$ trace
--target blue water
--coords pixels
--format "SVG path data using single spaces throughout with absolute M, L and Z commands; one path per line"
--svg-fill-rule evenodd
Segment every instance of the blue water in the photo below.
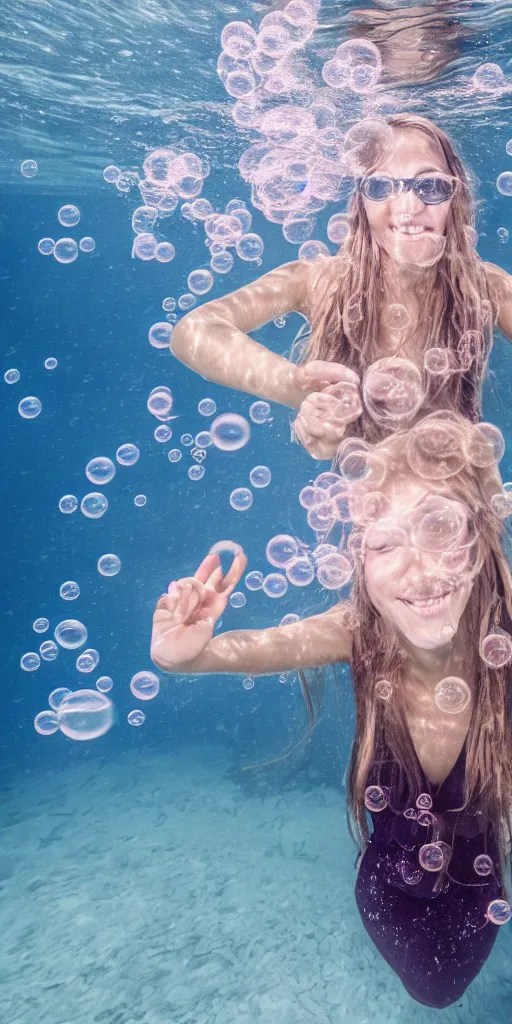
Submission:
M 190 269 L 206 264 L 203 229 L 174 214 L 164 227 L 178 254 L 168 266 L 131 259 L 133 195 L 123 196 L 101 179 L 107 163 L 133 168 L 157 144 L 187 144 L 213 164 L 202 193 L 220 210 L 231 197 L 251 198 L 235 164 L 247 143 L 228 118 L 226 95 L 215 73 L 220 31 L 229 19 L 258 21 L 269 5 L 235 3 L 197 12 L 189 23 L 186 5 L 104 5 L 69 5 L 14 3 L 9 16 L 8 57 L 1 66 L 6 108 L 0 218 L 3 370 L 18 367 L 20 382 L 2 386 L 3 458 L 1 640 L 4 667 L 0 761 L 3 791 L 0 957 L 0 1018 L 11 1024 L 135 1024 L 253 1024 L 339 1023 L 434 1021 L 434 1012 L 414 1004 L 365 936 L 353 899 L 355 849 L 345 830 L 343 780 L 354 728 L 349 676 L 343 669 L 327 684 L 324 716 L 311 741 L 274 766 L 253 773 L 242 769 L 278 757 L 297 743 L 307 724 L 298 680 L 264 676 L 246 691 L 239 676 L 165 677 L 140 729 L 127 724 L 127 714 L 137 704 L 128 687 L 133 673 L 150 668 L 149 641 L 153 605 L 170 580 L 193 573 L 213 542 L 228 537 L 244 545 L 251 568 L 266 572 L 265 544 L 278 531 L 304 536 L 306 526 L 297 491 L 316 474 L 319 465 L 290 441 L 289 410 L 273 404 L 271 422 L 253 427 L 250 445 L 232 454 L 209 448 L 202 481 L 188 480 L 189 454 L 173 466 L 166 457 L 181 435 L 207 426 L 196 405 L 208 395 L 221 411 L 247 414 L 254 398 L 208 383 L 147 341 L 148 328 L 162 317 L 161 299 L 183 293 Z M 496 175 L 512 166 L 504 147 L 511 135 L 510 94 L 478 103 L 454 99 L 459 82 L 483 61 L 496 60 L 512 78 L 508 8 L 480 3 L 459 13 L 471 35 L 437 82 L 403 92 L 404 101 L 449 129 L 478 182 L 480 256 L 512 270 L 512 242 L 499 243 L 497 227 L 512 228 L 510 200 L 495 191 Z M 76 652 L 59 649 L 58 659 L 29 674 L 20 670 L 20 656 L 51 636 L 58 621 L 72 615 L 88 625 L 88 645 L 100 651 L 98 671 L 114 679 L 115 727 L 93 743 L 37 735 L 32 722 L 55 687 L 86 685 L 75 669 Z M 512 938 L 504 928 L 489 962 L 459 1004 L 436 1014 L 449 1022 L 503 1024 L 510 1019 Z M 97 489 L 85 479 L 84 466 L 95 455 L 110 456 L 125 442 L 136 443 L 142 455 L 134 467 L 121 467 L 106 489 L 110 509 L 99 521 L 59 513 L 59 497 Z M 244 609 L 226 608 L 221 630 L 277 624 L 285 613 L 313 614 L 333 600 L 315 584 L 277 600 L 249 591 Z M 484 396 L 484 417 L 500 426 L 509 445 L 502 467 L 504 480 L 512 477 L 512 349 L 498 334 Z M 209 300 L 296 256 L 279 231 L 254 209 L 253 229 L 266 240 L 261 268 L 237 260 L 230 275 L 216 278 Z M 66 267 L 36 251 L 39 237 L 94 236 L 97 249 Z M 145 400 L 158 383 L 171 387 L 175 398 L 172 442 L 158 445 Z M 273 475 L 245 514 L 228 504 L 232 487 L 247 485 L 251 466 L 264 463 Z M 304 320 L 292 313 L 282 329 L 271 323 L 253 336 L 285 356 Z M 343 6 L 325 8 L 323 33 L 310 57 L 343 39 Z M 80 228 L 67 232 L 57 224 L 57 209 L 70 201 L 81 208 Z M 32 422 L 19 417 L 16 405 L 25 394 L 40 397 L 43 413 Z M 123 568 L 113 579 L 99 576 L 96 560 L 107 551 L 118 554 Z M 67 604 L 59 596 L 59 584 L 70 579 L 80 582 L 80 598 Z M 31 181 L 20 177 L 19 163 L 36 158 L 41 172 Z M 38 637 L 30 627 L 39 615 L 50 619 L 50 632 Z M 125 48 L 135 55 L 131 73 L 113 53 Z M 333 204 L 320 215 L 316 237 L 323 238 Z M 56 371 L 43 368 L 49 355 L 59 359 Z M 133 506 L 138 492 L 148 496 L 145 508 Z

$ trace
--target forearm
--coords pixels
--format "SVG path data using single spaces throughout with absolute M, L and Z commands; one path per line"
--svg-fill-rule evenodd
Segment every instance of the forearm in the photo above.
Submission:
M 171 673 L 188 674 L 232 674 L 241 673 L 254 676 L 269 675 L 300 669 L 308 669 L 350 659 L 351 640 L 348 605 L 337 605 L 328 611 L 288 625 L 260 629 L 234 630 L 213 637 L 201 654 L 190 662 L 173 666 L 158 666 Z
M 171 350 L 177 358 L 206 379 L 267 400 L 277 402 L 292 408 L 299 408 L 307 392 L 298 389 L 295 382 L 296 366 L 288 360 L 255 341 L 228 321 L 212 314 L 201 316 L 198 312 L 188 316 L 175 328 L 171 342 Z

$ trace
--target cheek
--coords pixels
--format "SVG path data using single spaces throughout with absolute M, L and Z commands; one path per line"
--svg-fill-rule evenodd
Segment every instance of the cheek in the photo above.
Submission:
M 387 209 L 388 204 L 386 202 L 382 203 L 370 203 L 364 199 L 364 206 L 370 229 L 374 233 L 378 233 L 386 228 L 389 222 L 389 213 Z
M 450 209 L 450 204 L 439 204 L 441 205 L 431 207 L 431 224 L 435 232 L 440 235 L 444 235 L 446 231 L 446 226 Z
M 391 561 L 381 557 L 377 559 L 368 554 L 365 564 L 365 580 L 367 592 L 371 602 L 378 611 L 385 609 L 393 599 L 393 595 L 395 591 L 395 576 L 396 568 Z

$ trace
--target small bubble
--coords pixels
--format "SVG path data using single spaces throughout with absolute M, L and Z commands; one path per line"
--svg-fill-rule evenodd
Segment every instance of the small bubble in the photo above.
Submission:
M 67 227 L 73 227 L 80 221 L 80 212 L 79 208 L 72 204 L 68 204 L 61 207 L 58 212 L 58 219 L 61 225 Z
M 201 415 L 206 417 L 213 415 L 216 411 L 217 407 L 215 401 L 209 398 L 203 398 L 198 404 L 198 411 Z
M 90 236 L 84 236 L 79 243 L 79 247 L 82 252 L 89 253 L 94 251 L 96 246 L 95 240 Z
M 146 495 L 142 494 L 139 494 L 134 497 L 134 502 L 135 506 L 140 507 L 142 507 L 146 505 L 147 499 Z
M 121 561 L 117 555 L 111 553 L 100 556 L 97 565 L 98 572 L 103 576 L 110 577 L 118 574 L 121 568 Z
M 53 661 L 57 658 L 58 654 L 58 647 L 53 641 L 49 640 L 43 642 L 40 646 L 39 651 L 42 658 L 46 661 Z
M 18 407 L 18 411 L 21 417 L 25 419 L 34 419 L 41 413 L 42 409 L 41 401 L 36 396 L 27 396 L 20 401 Z
M 100 692 L 105 693 L 109 692 L 113 686 L 113 680 L 108 676 L 102 676 L 97 679 L 96 683 L 96 687 Z
M 78 498 L 74 495 L 64 495 L 59 501 L 59 509 L 62 513 L 66 514 L 70 514 L 76 511 L 78 507 Z
M 142 711 L 138 709 L 134 709 L 128 714 L 127 719 L 128 723 L 132 726 L 137 727 L 141 726 L 145 721 L 145 715 Z
M 140 455 L 140 451 L 138 447 L 131 443 L 125 443 L 118 448 L 116 452 L 116 459 L 119 464 L 125 466 L 133 466 L 138 460 Z
M 55 245 L 55 240 L 49 237 L 45 237 L 40 239 L 38 243 L 38 250 L 41 254 L 45 255 L 49 255 L 53 254 L 54 249 Z
M 430 794 L 426 793 L 420 793 L 416 801 L 416 807 L 422 811 L 431 809 L 433 802 Z
M 503 925 L 508 923 L 512 916 L 512 909 L 507 901 L 499 899 L 495 899 L 489 903 L 487 910 L 487 916 L 490 921 L 496 925 Z
M 491 857 L 486 854 L 480 854 L 474 859 L 473 866 L 476 873 L 481 876 L 488 876 L 493 870 L 493 863 Z
M 387 700 L 391 697 L 393 690 L 392 684 L 387 680 L 383 679 L 375 682 L 375 696 L 383 700 Z
M 137 699 L 144 700 L 150 700 L 154 698 L 158 695 L 160 687 L 160 681 L 156 674 L 150 671 L 142 671 L 135 674 L 130 681 L 130 689 L 132 693 Z
M 65 581 L 60 587 L 59 593 L 61 598 L 68 601 L 77 599 L 80 594 L 80 588 L 78 583 L 74 581 Z
M 90 492 L 81 500 L 80 508 L 84 516 L 93 519 L 97 519 L 103 516 L 108 508 L 108 501 L 105 495 L 99 492 Z
M 52 254 L 59 263 L 68 264 L 77 259 L 79 249 L 76 241 L 70 238 L 61 238 L 55 242 Z
M 50 371 L 56 369 L 58 365 L 58 360 L 54 357 L 49 357 L 45 360 L 44 364 L 45 368 Z
M 441 846 L 436 843 L 429 843 L 422 846 L 419 852 L 419 863 L 424 870 L 431 872 L 437 872 L 442 869 L 444 862 L 444 852 Z
M 34 727 L 37 732 L 42 735 L 50 735 L 58 731 L 59 726 L 57 714 L 53 711 L 46 710 L 37 714 L 34 720 Z
M 40 666 L 40 659 L 39 655 L 35 652 L 27 652 L 22 656 L 20 660 L 20 664 L 21 668 L 25 671 L 30 672 L 37 670 Z
M 469 687 L 465 681 L 456 677 L 446 677 L 437 684 L 434 691 L 434 697 L 436 705 L 444 712 L 452 714 L 459 714 L 467 707 L 471 699 L 471 692 Z
M 38 170 L 38 165 L 36 161 L 32 159 L 27 159 L 21 163 L 20 168 L 21 173 L 25 178 L 30 178 L 36 175 Z
M 20 377 L 20 373 L 18 369 L 12 368 L 7 370 L 4 374 L 4 381 L 9 384 L 13 384 L 19 381 Z
M 37 633 L 42 633 L 47 631 L 49 627 L 49 620 L 44 617 L 38 617 L 34 622 L 32 628 Z
M 377 785 L 373 785 L 366 788 L 364 796 L 364 801 L 365 805 L 371 812 L 376 813 L 380 812 L 388 806 L 388 801 L 385 793 L 381 787 Z

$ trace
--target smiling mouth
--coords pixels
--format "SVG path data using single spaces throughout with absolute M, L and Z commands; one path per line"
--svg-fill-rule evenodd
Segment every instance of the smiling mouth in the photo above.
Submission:
M 423 236 L 426 233 L 431 231 L 433 229 L 418 225 L 411 225 L 403 224 L 405 225 L 394 226 L 390 227 L 393 234 L 397 234 L 408 237 L 412 239 Z
M 399 601 L 419 614 L 424 616 L 435 615 L 440 611 L 445 609 L 449 602 L 449 599 L 456 593 L 459 588 L 447 590 L 441 595 L 426 599 L 419 599 L 409 600 L 397 598 Z

